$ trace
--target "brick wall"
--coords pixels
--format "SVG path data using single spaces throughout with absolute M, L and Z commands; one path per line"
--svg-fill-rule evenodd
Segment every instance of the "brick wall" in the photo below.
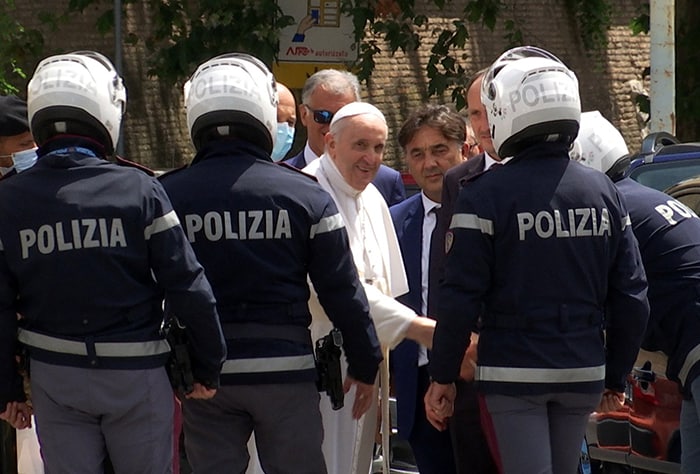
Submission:
M 640 83 L 642 69 L 649 64 L 649 39 L 645 36 L 632 37 L 627 25 L 637 12 L 642 0 L 619 0 L 614 2 L 613 24 L 608 34 L 609 40 L 607 51 L 591 55 L 585 52 L 562 0 L 531 0 L 525 3 L 508 0 L 507 4 L 510 13 L 523 30 L 525 43 L 539 46 L 554 52 L 578 74 L 584 111 L 596 109 L 620 127 L 631 149 L 636 149 L 641 141 L 640 123 L 631 92 L 635 82 Z M 179 166 L 192 156 L 182 104 L 182 93 L 180 87 L 166 87 L 147 75 L 147 51 L 143 43 L 135 45 L 125 45 L 123 73 L 128 90 L 128 103 L 125 124 L 125 155 L 131 159 L 158 168 Z M 463 2 L 449 2 L 442 12 L 426 2 L 422 11 L 432 20 L 422 31 L 423 45 L 418 51 L 383 55 L 376 59 L 376 68 L 363 93 L 364 97 L 375 104 L 386 114 L 390 127 L 390 144 L 386 156 L 387 163 L 397 168 L 403 168 L 395 136 L 403 121 L 410 112 L 426 101 L 450 103 L 450 96 L 428 98 L 425 68 L 436 37 L 432 32 L 437 27 L 449 25 L 460 13 Z M 100 4 L 72 17 L 69 24 L 52 33 L 46 33 L 48 54 L 81 49 L 95 49 L 114 59 L 114 36 L 110 34 L 103 37 L 94 28 L 95 19 L 108 7 Z M 470 26 L 470 38 L 463 52 L 465 68 L 470 74 L 486 66 L 508 47 L 502 28 L 492 32 L 480 26 Z M 147 6 L 137 3 L 126 5 L 122 36 L 149 30 L 152 16 Z M 23 3 L 18 13 L 19 21 L 29 26 L 36 24 L 36 14 L 44 8 L 56 11 L 58 6 L 65 6 L 68 0 L 39 0 Z M 31 71 L 36 63 L 24 66 Z
M 631 150 L 638 148 L 642 137 L 637 111 L 631 93 L 632 81 L 640 81 L 643 68 L 649 65 L 649 40 L 647 36 L 632 36 L 627 25 L 637 13 L 640 2 L 635 0 L 622 0 L 614 2 L 613 26 L 608 33 L 608 49 L 602 54 L 586 54 L 574 25 L 570 20 L 563 1 L 551 0 L 531 0 L 527 2 L 508 1 L 513 17 L 523 29 L 525 43 L 541 47 L 554 53 L 576 72 L 579 79 L 583 110 L 598 110 L 620 128 Z M 386 114 L 390 124 L 392 147 L 387 154 L 386 160 L 397 168 L 403 167 L 395 137 L 406 115 L 426 101 L 450 104 L 450 96 L 427 98 L 427 78 L 424 71 L 437 36 L 431 33 L 438 26 L 449 25 L 461 13 L 462 2 L 450 2 L 445 12 L 433 7 L 422 11 L 432 20 L 422 35 L 424 45 L 417 51 L 405 54 L 399 51 L 392 57 L 385 55 L 376 61 L 377 65 L 366 91 L 368 98 Z M 463 52 L 465 59 L 462 64 L 470 75 L 487 66 L 508 47 L 504 30 L 498 28 L 493 32 L 483 27 L 469 26 L 470 38 Z

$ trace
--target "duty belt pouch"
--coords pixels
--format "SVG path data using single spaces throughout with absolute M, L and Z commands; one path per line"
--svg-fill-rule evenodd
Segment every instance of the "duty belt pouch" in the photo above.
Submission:
M 171 384 L 175 391 L 182 395 L 186 395 L 190 393 L 194 390 L 194 378 L 190 355 L 188 338 L 184 327 L 179 322 L 176 317 L 169 318 L 164 327 L 166 338 L 170 346 L 171 350 L 166 366 L 166 368 Z
M 342 376 L 340 360 L 341 355 L 342 337 L 342 333 L 337 328 L 333 328 L 328 334 L 316 341 L 315 353 L 316 357 L 316 365 L 318 373 L 317 385 L 319 392 L 324 392 L 329 396 L 331 404 L 333 410 L 340 410 L 344 405 L 344 396 Z

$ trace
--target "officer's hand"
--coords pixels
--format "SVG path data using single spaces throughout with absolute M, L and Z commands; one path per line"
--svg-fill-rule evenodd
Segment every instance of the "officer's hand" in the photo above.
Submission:
M 9 402 L 4 412 L 0 413 L 0 419 L 1 419 L 7 422 L 16 429 L 31 428 L 31 420 L 32 410 L 25 402 Z
M 188 399 L 196 399 L 205 400 L 210 399 L 214 397 L 217 391 L 216 389 L 211 389 L 197 382 L 193 383 L 193 391 L 184 396 Z
M 366 384 L 355 379 L 348 375 L 345 379 L 343 389 L 346 394 L 353 385 L 356 387 L 355 398 L 352 409 L 352 415 L 353 419 L 359 419 L 363 414 L 367 412 L 371 405 L 375 396 L 374 389 L 374 384 Z
M 448 418 L 453 415 L 454 407 L 454 401 L 456 397 L 456 388 L 454 383 L 448 384 L 441 384 L 436 382 L 432 382 L 427 391 L 424 400 L 426 416 L 429 422 L 439 431 L 444 431 L 447 427 Z
M 625 400 L 624 393 L 606 389 L 602 396 L 601 401 L 596 410 L 597 412 L 601 413 L 605 413 L 613 411 L 617 411 L 623 408 Z

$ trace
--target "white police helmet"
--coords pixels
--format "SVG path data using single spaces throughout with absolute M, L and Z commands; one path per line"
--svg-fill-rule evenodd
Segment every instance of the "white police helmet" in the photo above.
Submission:
M 112 153 L 118 140 L 122 118 L 126 105 L 126 91 L 121 78 L 110 61 L 102 54 L 91 51 L 78 51 L 49 57 L 39 63 L 28 85 L 28 116 L 32 133 L 36 142 L 40 145 L 56 134 L 72 134 L 85 136 L 95 139 L 103 145 L 107 153 Z
M 506 157 L 514 155 L 523 148 L 533 143 L 544 141 L 559 141 L 570 144 L 577 135 L 580 117 L 580 101 L 577 77 L 557 57 L 542 49 L 530 46 L 508 50 L 494 62 L 485 75 L 481 87 L 481 100 L 487 111 L 493 144 L 499 156 Z
M 612 177 L 624 169 L 629 162 L 629 151 L 624 139 L 616 127 L 597 111 L 589 111 L 581 114 L 580 131 L 570 151 L 570 158 L 590 167 L 607 174 Z
M 264 63 L 251 55 L 240 53 L 229 53 L 211 59 L 200 65 L 184 86 L 184 93 L 188 127 L 193 144 L 197 150 L 209 139 L 234 134 L 248 138 L 271 153 L 276 138 L 278 93 L 274 77 Z

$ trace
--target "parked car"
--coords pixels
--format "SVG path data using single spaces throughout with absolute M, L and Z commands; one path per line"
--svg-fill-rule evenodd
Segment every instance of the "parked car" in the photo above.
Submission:
M 403 183 L 406 191 L 406 196 L 407 198 L 415 194 L 420 192 L 420 188 L 414 178 L 410 173 L 406 172 L 401 172 L 401 178 Z
M 658 190 L 665 191 L 672 186 L 686 179 L 700 174 L 700 143 L 680 143 L 677 138 L 667 132 L 659 132 L 648 135 L 644 140 L 639 153 L 631 157 L 630 164 L 625 174 L 644 185 Z
M 700 215 L 700 176 L 696 176 L 682 181 L 672 186 L 666 190 L 666 193 L 670 195 L 687 206 L 695 212 L 695 213 Z

